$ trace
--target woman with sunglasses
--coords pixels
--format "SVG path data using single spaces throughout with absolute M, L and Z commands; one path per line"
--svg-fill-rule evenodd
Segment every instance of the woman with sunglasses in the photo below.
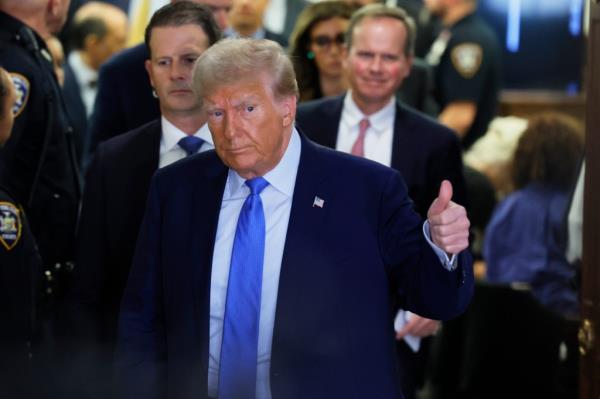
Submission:
M 352 13 L 359 8 L 359 5 L 342 1 L 324 1 L 307 6 L 299 16 L 291 36 L 289 49 L 297 77 L 300 93 L 300 101 L 304 101 L 342 94 L 347 90 L 347 83 L 343 72 L 342 61 L 343 54 L 344 36 Z

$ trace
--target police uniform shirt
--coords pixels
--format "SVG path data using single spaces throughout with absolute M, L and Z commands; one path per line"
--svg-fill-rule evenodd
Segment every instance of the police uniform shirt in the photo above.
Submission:
M 0 315 L 0 379 L 0 396 L 6 392 L 10 392 L 11 388 L 22 382 L 29 358 L 30 347 L 28 343 L 32 335 L 35 312 L 36 294 L 38 290 L 41 276 L 41 262 L 33 236 L 30 230 L 21 207 L 0 186 Z
M 477 112 L 472 125 L 462 140 L 463 147 L 467 148 L 478 138 L 483 135 L 497 110 L 500 85 L 500 48 L 495 34 L 485 23 L 482 19 L 474 14 L 469 14 L 447 30 L 443 30 L 427 57 L 428 62 L 435 67 L 435 97 L 442 109 L 451 102 L 466 101 L 474 102 L 477 107 Z M 434 54 L 441 49 L 440 54 Z
M 16 201 L 24 206 L 43 259 L 47 265 L 65 262 L 72 259 L 73 246 L 78 204 L 80 196 L 79 180 L 71 132 L 61 95 L 52 64 L 52 59 L 43 39 L 19 20 L 0 11 L 0 63 L 10 74 L 17 91 L 17 101 L 13 109 L 15 121 L 11 137 L 0 150 L 0 183 L 8 189 Z

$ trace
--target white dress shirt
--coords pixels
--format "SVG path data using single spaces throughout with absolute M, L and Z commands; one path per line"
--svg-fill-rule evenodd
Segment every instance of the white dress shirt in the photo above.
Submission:
M 83 62 L 79 51 L 72 51 L 68 57 L 68 62 L 74 74 L 74 76 L 78 84 L 80 91 L 80 95 L 86 111 L 86 116 L 89 118 L 93 110 L 94 103 L 97 92 L 98 71 L 93 69 Z
M 364 141 L 364 157 L 390 167 L 392 158 L 392 147 L 394 132 L 394 125 L 396 109 L 395 104 L 395 97 L 392 97 L 388 103 L 381 109 L 375 113 L 369 116 L 365 116 L 356 104 L 352 98 L 352 92 L 348 91 L 344 99 L 344 103 L 339 125 L 336 145 L 336 149 L 343 152 L 350 153 L 353 146 L 359 134 L 359 122 L 363 119 L 367 118 L 370 123 Z
M 161 118 L 162 135 L 161 138 L 159 156 L 159 169 L 186 157 L 187 155 L 185 151 L 178 145 L 179 140 L 187 136 L 188 135 L 176 127 L 163 116 Z M 201 152 L 213 149 L 214 147 L 211 134 L 206 123 L 193 135 L 200 138 L 205 141 L 204 142 L 198 152 Z
M 294 129 L 290 142 L 279 164 L 264 177 L 269 184 L 260 195 L 263 204 L 265 219 L 265 253 L 263 271 L 259 327 L 256 399 L 271 399 L 270 382 L 270 369 L 271 349 L 280 271 L 301 150 L 301 144 L 298 132 Z M 210 327 L 209 350 L 208 395 L 217 398 L 218 390 L 219 368 L 224 316 L 231 255 L 238 218 L 243 204 L 250 191 L 244 183 L 246 181 L 233 170 L 229 170 L 222 201 L 214 247 L 211 280 L 210 303 Z

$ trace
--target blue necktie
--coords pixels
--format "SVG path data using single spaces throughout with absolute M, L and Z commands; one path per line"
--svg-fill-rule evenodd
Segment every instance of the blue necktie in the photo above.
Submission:
M 219 377 L 219 399 L 252 399 L 255 395 L 260 308 L 265 239 L 265 219 L 260 193 L 269 184 L 262 176 L 245 181 L 251 192 L 244 203 L 239 216 L 233 247 L 228 282 L 221 351 Z
M 204 140 L 198 137 L 194 136 L 187 136 L 179 140 L 178 145 L 185 151 L 188 156 L 196 153 L 200 148 L 204 142 Z

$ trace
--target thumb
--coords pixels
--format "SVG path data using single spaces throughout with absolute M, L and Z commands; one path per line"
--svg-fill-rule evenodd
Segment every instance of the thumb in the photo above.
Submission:
M 449 180 L 444 180 L 441 184 L 438 196 L 433 202 L 429 209 L 428 213 L 428 217 L 437 215 L 444 211 L 448 206 L 453 194 L 453 190 L 452 185 Z

